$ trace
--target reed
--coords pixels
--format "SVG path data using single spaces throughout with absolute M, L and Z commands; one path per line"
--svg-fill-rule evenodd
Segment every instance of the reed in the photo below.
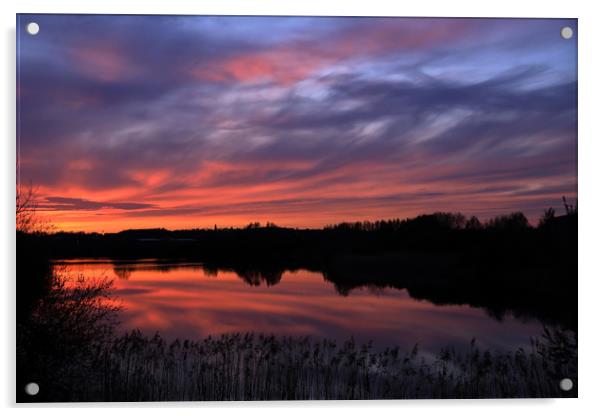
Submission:
M 576 397 L 577 391 L 576 337 L 574 333 L 545 330 L 541 339 L 533 339 L 529 349 L 503 353 L 480 351 L 473 343 L 463 352 L 450 348 L 443 349 L 434 359 L 428 359 L 416 348 L 404 354 L 397 347 L 375 351 L 371 344 L 358 345 L 352 339 L 338 346 L 336 342 L 328 339 L 317 340 L 248 333 L 236 333 L 207 338 L 201 341 L 178 340 L 168 343 L 160 336 L 148 337 L 134 331 L 118 338 L 97 356 L 102 382 L 85 396 L 99 400 L 112 401 L 253 400 L 317 400 L 475 398 Z M 562 392 L 558 382 L 567 376 L 576 384 L 571 392 Z

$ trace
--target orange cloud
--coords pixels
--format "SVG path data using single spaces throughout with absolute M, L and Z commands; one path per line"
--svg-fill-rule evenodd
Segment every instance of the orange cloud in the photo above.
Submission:
M 449 164 L 425 163 L 405 163 L 402 170 L 398 162 L 356 162 L 320 171 L 313 171 L 317 164 L 305 161 L 287 163 L 279 161 L 267 161 L 259 163 L 246 162 L 242 163 L 208 162 L 203 164 L 203 168 L 177 178 L 180 187 L 169 188 L 176 174 L 168 170 L 152 171 L 136 171 L 131 174 L 139 179 L 140 186 L 96 192 L 79 187 L 65 188 L 42 188 L 43 196 L 60 195 L 64 198 L 84 198 L 94 202 L 82 205 L 88 209 L 41 211 L 58 229 L 114 232 L 129 228 L 147 228 L 162 227 L 174 229 L 221 226 L 243 226 L 253 221 L 274 222 L 283 226 L 314 228 L 343 221 L 356 221 L 406 217 L 437 211 L 458 211 L 484 219 L 510 211 L 523 210 L 534 223 L 550 200 L 560 202 L 557 191 L 571 181 L 562 175 L 537 179 L 525 178 L 505 178 L 508 169 L 500 173 L 500 177 L 474 182 L 457 179 L 458 167 Z M 150 205 L 138 207 L 130 201 L 139 201 Z M 101 201 L 105 203 L 100 209 L 89 210 Z M 480 167 L 467 165 L 465 169 L 479 171 Z M 85 167 L 85 161 L 72 162 L 78 167 Z M 285 173 L 269 177 L 272 170 Z M 574 192 L 566 192 L 567 196 L 572 197 Z

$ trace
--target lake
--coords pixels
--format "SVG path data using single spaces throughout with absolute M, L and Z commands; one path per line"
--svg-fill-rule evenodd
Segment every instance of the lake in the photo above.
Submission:
M 116 296 L 123 309 L 120 318 L 121 331 L 137 329 L 151 336 L 156 332 L 169 339 L 182 338 L 195 339 L 235 332 L 260 332 L 277 335 L 323 337 L 344 341 L 351 337 L 360 342 L 372 341 L 376 347 L 399 346 L 406 351 L 417 344 L 423 352 L 436 352 L 442 347 L 449 345 L 465 349 L 475 337 L 477 346 L 497 350 L 512 350 L 529 346 L 531 337 L 540 336 L 543 326 L 535 320 L 518 319 L 508 314 L 501 320 L 489 316 L 483 309 L 462 305 L 436 305 L 428 301 L 413 299 L 406 290 L 388 288 L 362 287 L 343 295 L 320 273 L 304 270 L 288 271 L 276 279 L 262 279 L 257 276 L 242 277 L 230 270 L 206 270 L 201 263 L 185 262 L 168 263 L 145 260 L 130 262 L 116 262 L 105 260 L 76 259 L 56 262 L 54 266 L 70 276 L 82 275 L 88 278 L 106 277 L 114 279 Z

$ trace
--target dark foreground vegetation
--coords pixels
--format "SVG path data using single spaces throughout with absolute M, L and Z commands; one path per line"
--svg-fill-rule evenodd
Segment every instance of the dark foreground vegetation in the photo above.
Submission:
M 250 333 L 227 334 L 198 341 L 178 340 L 169 343 L 159 335 L 148 337 L 137 331 L 115 337 L 113 333 L 117 308 L 108 306 L 111 285 L 103 280 L 92 284 L 80 280 L 74 287 L 56 282 L 48 300 L 36 307 L 29 321 L 19 327 L 17 371 L 19 387 L 32 380 L 41 386 L 40 395 L 28 396 L 18 389 L 19 402 L 104 401 L 252 400 L 373 399 L 489 398 L 524 397 L 577 397 L 577 340 L 574 331 L 545 331 L 541 338 L 533 340 L 529 348 L 508 352 L 481 351 L 472 344 L 465 350 L 444 349 L 434 357 L 421 354 L 417 347 L 408 352 L 393 348 L 374 351 L 370 345 L 357 345 L 352 339 L 341 345 L 326 339 L 294 338 Z M 561 391 L 558 382 L 564 378 L 571 378 L 576 386 L 569 392 Z
M 351 340 L 338 347 L 334 341 L 303 338 L 283 338 L 252 334 L 235 334 L 206 339 L 199 342 L 178 341 L 168 344 L 159 336 L 148 338 L 135 332 L 117 339 L 99 358 L 102 382 L 97 390 L 89 392 L 90 398 L 115 401 L 220 400 L 411 399 L 456 398 L 553 397 L 576 397 L 576 390 L 564 394 L 559 387 L 559 380 L 569 376 L 576 380 L 576 340 L 561 333 L 545 333 L 543 342 L 534 340 L 529 351 L 520 350 L 504 353 L 481 351 L 473 347 L 464 352 L 444 349 L 431 361 L 420 355 L 417 348 L 409 352 L 403 352 L 396 348 L 373 352 L 370 345 L 357 345 Z

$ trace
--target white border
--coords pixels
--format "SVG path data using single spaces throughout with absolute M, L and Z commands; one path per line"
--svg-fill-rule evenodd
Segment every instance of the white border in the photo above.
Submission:
M 579 312 L 580 316 L 579 351 L 579 400 L 510 400 L 351 402 L 190 403 L 59 405 L 43 410 L 49 414 L 79 414 L 84 406 L 90 414 L 105 415 L 106 411 L 124 413 L 133 407 L 144 407 L 143 412 L 158 415 L 165 413 L 164 407 L 177 408 L 178 413 L 190 414 L 241 411 L 255 415 L 270 413 L 304 414 L 308 412 L 331 413 L 340 410 L 352 415 L 364 415 L 373 408 L 383 414 L 398 414 L 402 411 L 419 410 L 428 414 L 463 415 L 472 414 L 505 415 L 516 412 L 543 413 L 547 415 L 590 414 L 600 410 L 601 363 L 600 350 L 602 343 L 599 319 L 602 274 L 600 270 L 602 190 L 601 179 L 602 136 L 600 125 L 600 77 L 602 73 L 600 39 L 602 39 L 602 16 L 598 13 L 594 2 L 560 1 L 530 2 L 523 0 L 508 0 L 495 2 L 467 0 L 441 1 L 428 0 L 410 1 L 294 0 L 286 1 L 218 0 L 212 1 L 170 0 L 112 0 L 82 1 L 4 0 L 0 3 L 3 34 L 1 62 L 3 95 L 0 112 L 3 131 L 0 168 L 2 204 L 0 249 L 1 315 L 3 320 L 0 350 L 0 403 L 12 413 L 16 411 L 35 412 L 40 406 L 14 406 L 14 371 L 15 252 L 14 245 L 15 115 L 15 13 L 105 13 L 158 14 L 339 15 L 358 16 L 365 15 L 468 17 L 562 17 L 579 18 L 579 226 Z

